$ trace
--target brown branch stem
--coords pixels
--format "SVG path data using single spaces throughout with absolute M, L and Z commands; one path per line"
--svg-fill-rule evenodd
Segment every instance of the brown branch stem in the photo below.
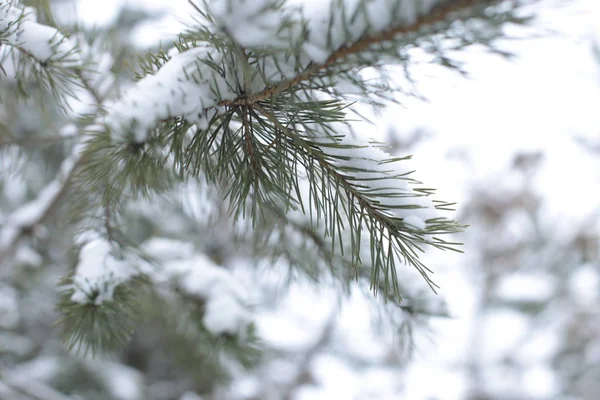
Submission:
M 304 81 L 308 80 L 316 75 L 320 72 L 330 68 L 339 62 L 351 56 L 362 52 L 374 45 L 392 40 L 399 35 L 417 32 L 426 26 L 441 22 L 445 20 L 452 14 L 469 7 L 478 4 L 493 4 L 499 0 L 455 0 L 443 3 L 434 7 L 429 13 L 418 18 L 414 23 L 404 26 L 398 26 L 383 31 L 376 35 L 365 36 L 359 39 L 352 44 L 344 45 L 333 51 L 324 63 L 320 64 L 311 64 L 302 72 L 293 78 L 284 81 L 274 86 L 267 88 L 256 94 L 247 96 L 239 97 L 233 100 L 224 100 L 218 103 L 218 106 L 229 106 L 252 105 L 258 102 L 266 100 Z M 210 107 L 206 110 L 211 109 L 216 107 Z

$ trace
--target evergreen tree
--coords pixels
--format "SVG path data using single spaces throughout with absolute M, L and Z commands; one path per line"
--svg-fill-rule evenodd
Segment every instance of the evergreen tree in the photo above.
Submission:
M 362 139 L 352 123 L 363 118 L 357 103 L 379 108 L 403 95 L 415 95 L 410 66 L 426 61 L 462 72 L 458 52 L 473 44 L 509 57 L 496 43 L 507 24 L 527 24 L 519 1 L 465 0 L 380 0 L 332 1 L 307 9 L 277 0 L 218 0 L 189 3 L 194 20 L 170 47 L 152 49 L 136 58 L 137 49 L 126 40 L 127 28 L 151 16 L 126 8 L 113 28 L 98 31 L 74 24 L 61 24 L 50 3 L 0 2 L 2 194 L 0 206 L 0 257 L 5 313 L 0 323 L 11 350 L 2 356 L 11 370 L 30 370 L 39 362 L 52 371 L 51 377 L 33 377 L 26 384 L 7 372 L 0 394 L 12 398 L 62 398 L 61 392 L 87 398 L 177 398 L 188 390 L 208 396 L 244 398 L 227 384 L 234 377 L 253 376 L 266 384 L 254 396 L 288 398 L 305 380 L 313 354 L 326 347 L 350 354 L 351 342 L 340 347 L 335 334 L 341 313 L 335 309 L 325 316 L 316 342 L 298 354 L 281 354 L 261 338 L 254 321 L 263 313 L 286 311 L 277 301 L 281 289 L 316 288 L 341 300 L 361 297 L 383 314 L 379 326 L 397 334 L 388 351 L 397 355 L 378 364 L 401 366 L 415 324 L 445 312 L 430 271 L 418 256 L 429 249 L 460 251 L 460 246 L 447 236 L 465 227 L 450 217 L 453 204 L 435 199 L 435 193 L 413 178 L 408 157 L 391 157 L 384 144 Z M 98 358 L 91 360 L 62 350 L 62 344 L 47 337 L 56 318 L 68 350 L 91 351 Z M 119 378 L 145 382 L 138 397 L 122 394 L 114 383 Z M 283 383 L 267 377 L 285 360 L 294 360 L 296 367 Z M 110 351 L 118 361 L 101 358 Z

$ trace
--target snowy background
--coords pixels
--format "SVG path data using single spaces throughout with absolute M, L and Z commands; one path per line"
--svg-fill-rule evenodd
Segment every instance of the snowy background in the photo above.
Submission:
M 400 106 L 391 106 L 371 118 L 377 127 L 359 124 L 393 145 L 398 156 L 412 154 L 418 178 L 438 190 L 439 198 L 457 202 L 458 220 L 472 226 L 460 239 L 465 242 L 464 255 L 437 252 L 425 255 L 426 264 L 435 271 L 434 281 L 441 286 L 440 295 L 448 302 L 451 318 L 434 319 L 429 328 L 415 331 L 416 351 L 404 371 L 368 367 L 369 363 L 380 365 L 387 356 L 385 342 L 398 337 L 374 337 L 368 326 L 376 316 L 359 293 L 344 305 L 332 335 L 341 347 L 352 347 L 351 355 L 320 354 L 309 362 L 315 382 L 294 391 L 294 399 L 408 399 L 412 400 L 491 399 L 593 399 L 600 389 L 600 199 L 600 60 L 593 59 L 593 40 L 600 42 L 600 3 L 596 0 L 542 1 L 536 27 L 545 37 L 506 42 L 502 45 L 519 56 L 511 62 L 472 50 L 461 55 L 470 76 L 469 80 L 439 68 L 415 67 L 419 91 L 428 101 L 402 97 Z M 312 291 L 311 285 L 296 284 L 271 313 L 258 315 L 259 334 L 283 352 L 310 346 L 327 327 L 328 318 L 337 305 L 332 293 Z M 155 11 L 161 17 L 134 30 L 131 41 L 143 48 L 176 35 L 189 14 L 187 1 L 81 0 L 56 4 L 55 17 L 72 16 L 91 26 L 112 23 L 123 4 Z M 238 381 L 234 392 L 254 394 L 262 384 L 256 376 Z M 297 373 L 291 364 L 274 364 L 268 376 L 275 381 Z M 134 399 L 125 392 L 123 399 Z

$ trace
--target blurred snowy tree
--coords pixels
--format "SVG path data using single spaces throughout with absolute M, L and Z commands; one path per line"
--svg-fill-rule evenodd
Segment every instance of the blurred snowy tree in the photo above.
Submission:
M 530 398 L 553 398 L 593 399 L 600 389 L 598 347 L 600 321 L 597 310 L 600 262 L 600 209 L 580 223 L 573 221 L 565 225 L 551 217 L 545 209 L 549 200 L 535 193 L 535 173 L 544 166 L 544 153 L 515 154 L 513 166 L 491 186 L 487 182 L 475 187 L 464 218 L 472 224 L 474 230 L 467 237 L 480 252 L 472 257 L 470 271 L 478 298 L 471 336 L 471 351 L 467 358 L 467 369 L 470 382 L 470 399 L 504 400 Z M 494 347 L 493 328 L 506 323 L 508 332 L 511 321 L 514 325 L 513 332 L 507 333 L 503 345 Z M 546 382 L 546 387 L 540 387 L 533 393 L 529 382 L 537 373 L 539 382 Z
M 592 170 L 590 186 L 596 188 L 600 182 L 594 179 L 593 171 L 600 171 L 600 160 L 596 154 L 599 135 L 596 127 L 591 127 L 590 137 L 582 137 L 580 132 L 566 132 L 544 151 L 515 151 L 511 162 L 504 171 L 498 172 L 492 178 L 472 182 L 461 219 L 472 226 L 464 237 L 477 252 L 469 255 L 466 263 L 472 286 L 476 291 L 475 316 L 471 323 L 470 352 L 464 359 L 465 374 L 468 380 L 468 400 L 572 399 L 591 400 L 597 398 L 600 388 L 600 314 L 597 309 L 600 299 L 600 201 L 596 196 L 579 202 L 580 209 L 573 212 L 569 204 L 545 194 L 540 175 L 553 175 L 565 159 L 574 160 L 576 169 Z M 577 198 L 586 197 L 586 193 L 578 193 Z M 551 186 L 559 182 L 554 176 Z M 498 336 L 498 329 L 506 331 Z
M 445 400 L 595 399 L 599 389 L 600 339 L 600 199 L 597 195 L 600 179 L 598 114 L 590 115 L 584 105 L 590 102 L 592 111 L 600 99 L 599 69 L 590 57 L 588 20 L 594 29 L 598 19 L 583 19 L 573 8 L 553 18 L 554 9 L 549 7 L 538 14 L 552 27 L 561 26 L 561 35 L 512 46 L 519 57 L 518 67 L 497 86 L 497 65 L 480 59 L 490 69 L 484 73 L 476 64 L 472 69 L 476 84 L 449 90 L 449 97 L 438 96 L 438 104 L 415 111 L 414 126 L 424 128 L 415 131 L 408 128 L 392 136 L 396 154 L 410 152 L 426 155 L 448 171 L 441 179 L 449 182 L 439 189 L 459 193 L 458 219 L 471 227 L 459 238 L 466 243 L 465 255 L 438 277 L 449 300 L 448 309 L 454 320 L 434 321 L 433 326 L 439 333 L 435 344 L 423 346 L 422 356 L 413 359 L 406 379 L 418 381 L 407 390 L 406 398 Z M 562 66 L 569 72 L 574 66 L 582 67 L 579 76 L 563 77 L 567 92 L 555 87 L 552 100 L 560 112 L 551 111 L 542 99 L 548 94 L 538 89 L 553 80 Z M 490 118 L 501 106 L 506 116 L 531 103 L 531 99 L 540 99 L 541 104 L 527 108 L 522 117 L 503 124 Z M 563 65 L 550 67 L 540 74 L 556 52 L 569 53 Z M 479 113 L 479 119 L 472 124 L 462 122 L 452 125 L 451 120 Z M 425 385 L 426 380 L 445 382 L 434 388 Z M 545 47 L 553 50 L 530 55 L 532 49 Z M 481 100 L 473 93 L 484 93 L 481 109 L 474 104 Z M 439 270 L 447 262 L 428 262 Z M 552 115 L 542 123 L 537 115 Z M 440 116 L 434 123 L 428 121 L 430 115 Z M 575 111 L 565 109 L 565 104 L 573 104 Z M 485 139 L 479 140 L 480 132 L 485 132 Z
M 429 248 L 457 250 L 458 244 L 441 238 L 464 227 L 446 216 L 452 204 L 431 199 L 434 192 L 412 178 L 408 157 L 392 158 L 382 144 L 362 139 L 351 123 L 362 118 L 356 102 L 378 107 L 413 93 L 409 66 L 426 61 L 461 72 L 461 63 L 453 56 L 472 44 L 506 56 L 494 40 L 505 36 L 505 25 L 527 23 L 519 7 L 527 1 L 460 0 L 430 1 L 397 0 L 329 1 L 306 9 L 274 0 L 189 2 L 194 21 L 170 46 L 140 50 L 130 38 L 134 28 L 158 16 L 136 8 L 121 8 L 111 26 L 91 29 L 71 17 L 69 1 L 0 1 L 0 160 L 2 164 L 0 207 L 0 355 L 3 366 L 0 399 L 112 399 L 289 398 L 309 392 L 318 368 L 336 368 L 349 376 L 339 358 L 364 371 L 365 386 L 349 380 L 332 395 L 338 398 L 391 396 L 401 388 L 371 383 L 404 366 L 415 326 L 426 325 L 428 317 L 446 315 L 444 303 L 431 292 L 436 286 L 418 255 Z M 355 336 L 357 309 L 364 317 L 360 338 Z M 281 323 L 286 320 L 298 329 L 285 331 Z M 55 332 L 61 327 L 66 347 Z M 406 72 L 402 80 L 394 66 Z M 375 310 L 379 320 L 368 320 Z M 89 349 L 96 357 L 84 357 Z

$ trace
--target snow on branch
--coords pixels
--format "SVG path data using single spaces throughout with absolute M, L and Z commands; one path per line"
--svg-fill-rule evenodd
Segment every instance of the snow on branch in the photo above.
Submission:
M 243 333 L 249 322 L 249 313 L 243 304 L 246 293 L 245 289 L 229 271 L 217 265 L 206 255 L 196 252 L 191 244 L 164 238 L 153 238 L 142 244 L 142 251 L 151 258 L 150 262 L 118 255 L 110 242 L 98 234 L 90 233 L 81 238 L 85 242 L 80 250 L 78 262 L 70 286 L 71 292 L 70 299 L 74 303 L 100 305 L 113 301 L 117 287 L 136 277 L 145 276 L 157 287 L 176 290 L 190 297 L 203 300 L 205 304 L 203 323 L 206 329 L 214 335 Z
M 207 8 L 218 29 L 222 30 L 233 38 L 237 44 L 245 48 L 270 47 L 288 46 L 296 38 L 290 37 L 291 32 L 284 29 L 285 26 L 299 22 L 298 16 L 293 14 L 287 7 L 283 7 L 281 0 L 220 0 L 207 3 Z
M 136 143 L 143 143 L 149 133 L 161 120 L 176 116 L 183 116 L 194 122 L 202 124 L 206 117 L 204 109 L 214 106 L 221 99 L 234 99 L 236 95 L 229 88 L 226 81 L 207 65 L 203 63 L 204 60 L 219 64 L 222 56 L 212 49 L 206 46 L 200 46 L 175 55 L 154 74 L 149 74 L 141 80 L 120 99 L 106 105 L 108 113 L 104 122 L 109 128 L 114 138 L 120 141 L 132 141 Z
M 372 283 L 377 286 L 380 270 L 385 274 L 386 288 L 398 292 L 395 265 L 398 258 L 415 267 L 432 286 L 427 269 L 418 259 L 423 245 L 454 250 L 460 244 L 443 241 L 438 235 L 460 232 L 464 226 L 436 214 L 438 210 L 449 210 L 449 204 L 429 200 L 432 190 L 407 186 L 412 179 L 396 169 L 404 167 L 372 143 L 354 142 L 336 132 L 338 125 L 349 122 L 346 116 L 347 98 L 338 84 L 346 79 L 356 84 L 366 103 L 376 89 L 359 75 L 363 69 L 377 64 L 379 55 L 385 55 L 386 62 L 405 63 L 401 50 L 419 45 L 419 40 L 440 34 L 433 42 L 439 42 L 461 21 L 486 18 L 494 28 L 511 19 L 518 1 L 480 0 L 382 0 L 326 1 L 317 9 L 294 9 L 283 1 L 261 0 L 214 0 L 197 9 L 206 24 L 181 36 L 180 42 L 168 57 L 156 56 L 145 70 L 146 75 L 119 99 L 107 106 L 103 122 L 115 144 L 147 143 L 151 131 L 166 150 L 171 143 L 176 166 L 182 165 L 180 173 L 196 174 L 202 171 L 210 179 L 232 182 L 228 196 L 235 218 L 245 213 L 247 202 L 252 202 L 252 216 L 255 221 L 260 211 L 280 207 L 279 200 L 288 210 L 302 204 L 298 190 L 298 167 L 301 163 L 310 179 L 315 212 L 334 244 L 347 224 L 352 232 L 352 243 L 360 244 L 362 229 L 369 230 L 374 269 Z M 182 121 L 197 128 L 184 143 L 172 126 Z M 490 35 L 473 36 L 460 42 L 490 44 Z M 455 28 L 469 36 L 469 26 Z M 352 262 L 360 263 L 360 255 L 354 251 Z M 448 59 L 440 56 L 438 63 L 448 65 Z M 131 153 L 125 151 L 123 159 L 127 160 Z M 495 3 L 505 6 L 490 9 Z M 167 127 L 158 129 L 160 123 Z
M 81 61 L 76 51 L 76 46 L 57 29 L 38 23 L 34 9 L 27 7 L 20 7 L 14 2 L 10 1 L 0 5 L 0 43 L 4 42 L 35 58 L 39 62 L 44 64 L 53 63 L 59 63 L 62 68 L 72 68 L 81 66 Z
M 162 238 L 153 238 L 143 244 L 142 249 L 158 263 L 154 265 L 148 265 L 145 270 L 155 283 L 174 285 L 188 296 L 198 298 L 205 301 L 203 323 L 206 329 L 215 335 L 226 333 L 235 334 L 242 333 L 248 325 L 250 320 L 249 312 L 243 304 L 243 299 L 247 297 L 247 292 L 241 283 L 226 269 L 215 264 L 210 258 L 205 255 L 194 251 L 192 246 L 188 243 Z
M 317 144 L 337 171 L 343 172 L 345 179 L 359 191 L 364 193 L 367 197 L 376 196 L 378 200 L 377 206 L 382 212 L 402 218 L 407 223 L 420 230 L 426 230 L 428 220 L 438 217 L 434 204 L 426 195 L 415 192 L 408 184 L 416 182 L 408 177 L 411 174 L 398 172 L 406 169 L 404 160 L 395 160 L 375 143 L 367 143 L 353 138 L 348 134 L 335 141 L 328 140 Z
M 262 67 L 266 70 L 279 72 L 280 80 L 259 92 L 233 101 L 222 100 L 219 105 L 234 105 L 251 104 L 266 100 L 320 76 L 335 73 L 337 65 L 343 65 L 342 71 L 347 70 L 349 65 L 370 66 L 384 56 L 387 63 L 404 63 L 404 57 L 398 49 L 415 46 L 417 39 L 441 33 L 447 33 L 456 21 L 467 20 L 497 14 L 498 19 L 519 22 L 512 14 L 520 2 L 516 0 L 508 0 L 502 9 L 486 13 L 487 6 L 503 3 L 499 0 L 380 0 L 368 1 L 364 0 L 342 1 L 329 0 L 318 3 L 319 6 L 307 8 L 306 15 L 301 20 L 306 29 L 296 40 L 302 49 L 302 54 L 290 60 L 296 64 L 293 68 L 296 74 L 290 74 L 289 67 L 283 66 L 283 59 L 267 60 L 266 65 L 277 64 Z M 490 37 L 479 35 L 484 44 L 489 45 Z M 465 43 L 475 44 L 477 40 L 468 39 Z M 463 29 L 462 34 L 467 36 L 470 29 Z M 269 46 L 268 41 L 260 46 Z
M 139 275 L 138 270 L 132 266 L 129 261 L 115 256 L 112 251 L 112 246 L 110 242 L 99 235 L 87 234 L 82 240 L 86 241 L 81 248 L 75 274 L 72 279 L 72 286 L 73 292 L 70 298 L 74 303 L 100 305 L 105 302 L 113 300 L 114 293 L 117 286 L 129 280 L 133 277 Z
M 423 251 L 420 245 L 427 245 L 442 249 L 454 250 L 458 244 L 440 240 L 439 235 L 461 232 L 463 226 L 438 214 L 438 210 L 448 210 L 450 205 L 442 202 L 434 203 L 428 197 L 433 190 L 410 187 L 409 183 L 418 183 L 406 173 L 397 172 L 404 169 L 403 159 L 392 158 L 372 143 L 365 143 L 338 133 L 333 136 L 311 129 L 309 133 L 292 131 L 272 113 L 258 106 L 259 112 L 272 123 L 280 132 L 294 142 L 302 154 L 302 161 L 309 179 L 309 199 L 307 207 L 313 206 L 324 217 L 318 218 L 335 245 L 337 239 L 343 247 L 342 235 L 349 233 L 352 246 L 352 263 L 359 263 L 363 228 L 368 229 L 371 255 L 373 289 L 377 291 L 380 279 L 385 282 L 384 293 L 398 295 L 398 278 L 395 267 L 398 257 L 418 271 L 434 291 L 436 286 L 430 277 L 430 271 L 419 259 L 418 254 Z
M 171 117 L 182 117 L 203 127 L 207 125 L 207 113 L 220 107 L 250 105 L 266 100 L 315 77 L 334 66 L 385 42 L 392 42 L 400 36 L 409 34 L 430 35 L 447 29 L 455 19 L 465 19 L 478 16 L 485 6 L 500 2 L 496 0 L 412 0 L 394 1 L 388 0 L 340 2 L 336 1 L 323 1 L 321 6 L 304 11 L 300 8 L 295 9 L 281 1 L 265 0 L 217 0 L 204 4 L 207 14 L 197 36 L 192 33 L 181 37 L 202 43 L 196 47 L 182 49 L 157 71 L 151 71 L 121 98 L 109 107 L 105 122 L 117 142 L 129 137 L 138 143 L 144 142 L 149 132 L 161 121 Z M 257 58 L 265 48 L 278 50 L 263 59 Z M 241 51 L 246 60 L 237 59 L 229 54 Z M 257 51 L 257 56 L 245 52 L 245 48 Z M 299 48 L 300 52 L 291 56 L 287 53 Z M 252 94 L 242 90 L 252 86 Z M 247 72 L 251 62 L 252 70 Z

